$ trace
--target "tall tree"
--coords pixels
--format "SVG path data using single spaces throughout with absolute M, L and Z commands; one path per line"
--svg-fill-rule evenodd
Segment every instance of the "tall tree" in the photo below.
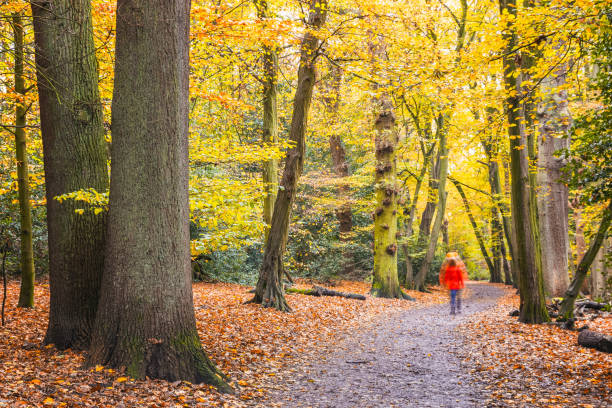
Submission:
M 106 257 L 99 306 L 89 352 L 89 363 L 115 367 L 126 366 L 128 375 L 141 379 L 145 377 L 210 383 L 225 391 L 232 390 L 201 347 L 194 315 L 190 268 L 188 175 L 189 22 L 190 0 L 118 0 L 115 73 L 112 107 L 112 162 Z
M 265 144 L 274 144 L 278 142 L 277 86 L 278 78 L 278 55 L 277 46 L 265 43 L 262 45 L 263 61 L 263 76 L 262 80 L 263 90 L 263 133 L 262 142 Z M 276 198 L 278 186 L 278 162 L 276 158 L 270 158 L 263 163 L 263 181 L 265 190 L 263 214 L 266 225 L 266 238 L 270 228 L 274 204 Z M 266 0 L 254 0 L 257 10 L 258 18 L 264 20 L 270 18 L 270 12 Z
M 548 296 L 555 297 L 562 296 L 569 284 L 569 276 L 568 272 L 569 234 L 568 220 L 569 216 L 569 190 L 566 184 L 562 182 L 562 168 L 565 164 L 563 159 L 556 156 L 556 152 L 569 147 L 570 140 L 567 136 L 572 123 L 571 117 L 568 107 L 567 91 L 564 89 L 567 65 L 562 63 L 558 66 L 556 70 L 542 80 L 540 85 L 543 98 L 537 109 L 537 117 L 539 125 L 538 150 L 538 170 L 537 174 L 538 190 L 537 198 L 539 229 L 541 241 L 541 248 L 542 268 L 545 290 Z
M 516 0 L 500 0 L 500 12 L 513 17 L 501 33 L 506 44 L 506 52 L 503 59 L 504 79 L 504 84 L 507 96 L 504 102 L 508 125 L 508 134 L 510 141 L 510 156 L 512 217 L 516 244 L 515 249 L 516 260 L 519 272 L 520 312 L 519 321 L 527 323 L 539 323 L 550 320 L 545 307 L 545 300 L 542 276 L 537 255 L 536 233 L 537 225 L 532 213 L 533 209 L 530 203 L 530 185 L 528 159 L 525 149 L 528 142 L 524 127 L 524 108 L 521 102 L 522 87 L 521 80 L 521 75 L 518 71 L 516 52 L 517 37 L 515 24 L 517 13 Z
M 289 138 L 294 144 L 288 151 L 278 194 L 275 202 L 270 231 L 267 238 L 263 261 L 260 271 L 253 302 L 261 304 L 265 307 L 272 307 L 284 311 L 290 311 L 290 307 L 286 301 L 281 279 L 284 273 L 283 256 L 285 251 L 293 202 L 297 191 L 298 181 L 303 169 L 303 163 L 305 151 L 305 136 L 311 99 L 316 77 L 315 63 L 318 55 L 319 40 L 316 31 L 322 27 L 326 20 L 328 4 L 326 0 L 311 0 L 307 26 L 308 30 L 301 41 L 300 62 L 298 72 L 298 82 L 293 103 L 293 111 Z
M 375 138 L 375 178 L 376 208 L 374 212 L 374 266 L 371 292 L 373 296 L 389 298 L 404 298 L 405 296 L 400 287 L 397 268 L 397 208 L 398 198 L 396 150 L 398 142 L 398 135 L 393 103 L 387 90 L 381 85 L 375 84 L 373 102 Z M 370 40 L 369 47 L 370 57 L 373 61 L 385 59 L 386 45 L 381 35 Z
M 24 66 L 24 30 L 22 16 L 16 12 L 12 17 L 12 26 L 14 37 L 14 90 L 21 98 L 15 102 L 15 127 L 14 131 L 18 181 L 18 197 L 20 213 L 20 259 L 21 283 L 18 307 L 34 307 L 34 267 L 32 237 L 32 223 L 28 165 L 26 127 L 26 117 L 27 111 L 25 97 L 27 90 L 25 85 Z
M 76 204 L 71 200 L 57 201 L 54 197 L 74 191 L 91 188 L 100 191 L 108 190 L 108 172 L 102 112 L 98 87 L 98 75 L 93 36 L 90 0 L 57 0 L 52 3 L 45 1 L 31 2 L 33 16 L 41 125 L 44 157 L 49 253 L 50 299 L 49 324 L 44 342 L 55 344 L 59 349 L 69 348 L 85 349 L 89 344 L 90 333 L 97 309 L 104 257 L 106 216 L 89 211 L 81 215 L 75 213 Z

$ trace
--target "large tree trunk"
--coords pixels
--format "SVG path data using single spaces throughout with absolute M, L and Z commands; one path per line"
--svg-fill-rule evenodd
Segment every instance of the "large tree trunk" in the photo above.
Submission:
M 20 213 L 20 260 L 21 280 L 20 293 L 17 307 L 34 307 L 34 268 L 32 238 L 32 224 L 29 179 L 28 171 L 27 140 L 25 128 L 27 110 L 25 106 L 25 100 L 20 100 L 15 103 L 15 129 L 14 133 L 18 182 L 18 197 Z M 24 71 L 24 32 L 21 14 L 14 14 L 12 18 L 12 25 L 14 36 L 14 92 L 24 98 L 26 94 Z
M 519 270 L 520 312 L 519 321 L 527 323 L 539 323 L 550 320 L 546 309 L 543 282 L 537 254 L 537 223 L 532 213 L 534 209 L 530 203 L 530 185 L 528 159 L 525 150 L 528 141 L 524 129 L 524 111 L 521 101 L 521 85 L 520 76 L 517 72 L 516 56 L 513 51 L 517 41 L 514 23 L 510 23 L 503 33 L 503 38 L 506 42 L 507 55 L 503 59 L 505 89 L 507 96 L 505 102 L 505 108 L 508 121 L 508 134 L 510 141 L 511 172 L 512 178 L 511 187 L 512 215 L 515 233 L 517 265 Z M 500 9 L 515 17 L 517 16 L 516 0 L 500 0 Z
M 560 306 L 560 316 L 565 319 L 573 318 L 574 308 L 575 301 L 586 278 L 588 270 L 596 256 L 596 255 L 605 239 L 612 220 L 612 199 L 608 204 L 603 213 L 601 222 L 597 232 L 591 240 L 589 248 L 580 262 L 578 266 L 574 277 L 570 285 L 564 295 L 564 298 Z
M 538 170 L 537 177 L 539 188 L 537 197 L 539 226 L 541 245 L 542 269 L 546 294 L 552 297 L 562 296 L 569 284 L 568 265 L 569 239 L 568 223 L 569 211 L 569 190 L 566 184 L 561 182 L 562 170 L 565 163 L 563 159 L 555 156 L 556 151 L 569 147 L 570 141 L 567 136 L 571 123 L 571 118 L 568 108 L 567 91 L 563 89 L 567 68 L 564 63 L 552 74 L 543 79 L 541 83 L 541 91 L 544 96 L 544 100 L 538 108 L 537 115 L 539 124 L 538 153 Z
M 327 126 L 331 133 L 329 137 L 330 151 L 332 159 L 332 168 L 335 175 L 339 178 L 346 178 L 349 174 L 349 168 L 345 150 L 340 136 L 335 129 L 337 129 L 338 115 L 340 100 L 340 91 L 342 80 L 342 72 L 340 68 L 330 63 L 331 82 L 327 87 L 324 97 L 327 119 Z M 345 245 L 350 241 L 350 237 L 352 230 L 352 210 L 350 202 L 347 198 L 349 190 L 343 181 L 338 187 L 337 196 L 343 203 L 340 207 L 336 209 L 336 214 L 339 224 L 339 233 L 340 239 Z M 345 246 L 343 250 L 344 265 L 342 267 L 342 272 L 345 276 L 351 274 L 354 268 L 353 256 L 349 249 Z
M 448 149 L 446 143 L 446 139 L 449 123 L 449 117 L 441 112 L 437 119 L 437 132 L 439 140 L 439 146 L 438 157 L 439 161 L 437 189 L 438 195 L 436 213 L 425 255 L 415 279 L 415 289 L 420 290 L 424 290 L 426 276 L 432 261 L 434 257 L 438 239 L 445 213 L 446 205 L 446 184 L 448 168 Z
M 320 28 L 325 22 L 327 11 L 327 1 L 312 0 L 308 21 L 308 29 L 302 40 L 300 63 L 298 73 L 298 83 L 293 104 L 293 112 L 289 138 L 295 144 L 287 153 L 281 184 L 274 207 L 270 231 L 267 239 L 263 261 L 260 271 L 253 302 L 260 303 L 265 307 L 273 307 L 282 311 L 291 311 L 286 301 L 281 279 L 284 273 L 283 256 L 286 245 L 292 206 L 297 190 L 298 181 L 302 172 L 305 149 L 305 138 L 309 109 L 316 77 L 315 64 L 319 39 L 312 31 Z
M 92 339 L 88 363 L 114 367 L 126 367 L 128 375 L 137 378 L 159 378 L 171 381 L 184 380 L 195 383 L 206 382 L 226 391 L 231 390 L 201 347 L 196 326 L 192 295 L 189 242 L 188 149 L 189 33 L 190 1 L 119 0 L 117 8 L 117 29 L 115 75 L 112 108 L 111 184 L 106 257 L 99 307 Z
M 49 254 L 50 298 L 49 322 L 45 342 L 55 344 L 59 349 L 70 348 L 83 349 L 88 346 L 91 330 L 97 309 L 104 258 L 106 214 L 87 211 L 83 215 L 75 214 L 76 205 L 73 200 L 56 201 L 56 196 L 78 190 L 91 188 L 104 193 L 108 188 L 108 173 L 102 111 L 98 88 L 98 77 L 89 0 L 58 0 L 51 3 L 47 1 L 32 2 L 41 126 L 44 156 Z
M 278 142 L 277 94 L 278 60 L 277 46 L 265 44 L 262 46 L 263 58 L 263 132 L 262 142 L 265 144 L 274 144 Z M 266 226 L 265 234 L 266 238 L 270 228 L 274 204 L 276 198 L 278 187 L 278 161 L 274 158 L 270 158 L 263 163 L 263 180 L 265 192 L 263 213 Z M 266 0 L 254 0 L 257 10 L 259 19 L 268 19 L 270 14 Z

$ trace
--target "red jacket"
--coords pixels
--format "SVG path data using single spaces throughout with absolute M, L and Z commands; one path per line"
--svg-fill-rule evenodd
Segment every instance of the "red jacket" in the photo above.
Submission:
M 464 276 L 462 270 L 459 266 L 455 265 L 456 266 L 448 266 L 444 272 L 440 277 L 440 283 L 447 287 L 450 290 L 458 290 L 464 288 Z

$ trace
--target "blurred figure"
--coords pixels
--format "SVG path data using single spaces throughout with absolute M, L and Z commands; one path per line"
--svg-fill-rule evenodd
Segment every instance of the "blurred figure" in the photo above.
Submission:
M 449 252 L 446 257 L 441 267 L 440 274 L 440 284 L 445 287 L 450 291 L 450 305 L 451 309 L 450 314 L 454 315 L 457 313 L 461 313 L 461 292 L 464 287 L 467 276 L 465 265 L 456 252 Z

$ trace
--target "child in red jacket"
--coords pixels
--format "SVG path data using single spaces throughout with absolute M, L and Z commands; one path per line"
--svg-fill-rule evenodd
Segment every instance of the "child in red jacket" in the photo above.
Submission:
M 465 286 L 464 282 L 465 278 L 464 268 L 459 263 L 457 257 L 447 257 L 447 260 L 441 268 L 440 280 L 440 284 L 446 287 L 450 292 L 450 297 L 451 315 L 455 315 L 456 312 L 460 314 L 460 303 L 458 303 L 458 294 Z

